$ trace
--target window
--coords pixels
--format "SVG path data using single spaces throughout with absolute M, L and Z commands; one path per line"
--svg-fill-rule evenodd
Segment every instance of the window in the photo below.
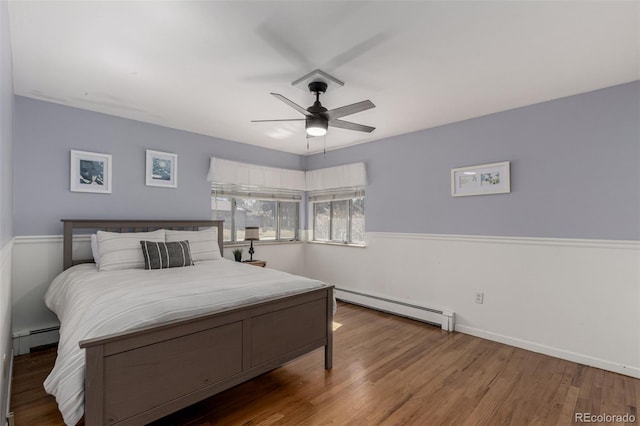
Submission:
M 217 191 L 212 194 L 212 219 L 225 220 L 223 238 L 225 242 L 237 242 L 244 241 L 244 230 L 246 226 L 258 226 L 260 230 L 260 241 L 290 241 L 298 239 L 299 209 L 300 202 L 295 200 L 286 200 L 267 198 L 268 194 L 261 194 L 257 197 L 250 194 L 225 194 L 221 191 Z
M 280 201 L 278 204 L 277 215 L 279 238 L 287 240 L 296 240 L 298 236 L 299 210 L 300 204 L 299 202 L 292 202 Z
M 310 195 L 309 199 L 312 206 L 311 210 L 313 217 L 313 241 L 325 241 L 360 244 L 364 243 L 364 196 L 362 191 L 339 194 Z M 334 198 L 329 200 L 326 198 Z

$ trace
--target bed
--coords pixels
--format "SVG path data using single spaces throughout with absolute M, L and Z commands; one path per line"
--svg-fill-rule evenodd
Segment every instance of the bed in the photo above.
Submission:
M 63 220 L 64 272 L 53 282 L 47 295 L 47 304 L 53 306 L 61 321 L 61 337 L 55 369 L 45 383 L 45 388 L 55 395 L 66 423 L 77 423 L 83 407 L 86 425 L 145 424 L 262 374 L 319 348 L 324 348 L 324 369 L 332 369 L 332 321 L 335 304 L 333 286 L 306 278 L 223 259 L 197 263 L 187 268 L 166 269 L 162 272 L 140 270 L 99 272 L 91 259 L 72 259 L 74 235 L 99 230 L 122 233 L 145 232 L 164 229 L 198 231 L 203 228 L 216 229 L 219 249 L 222 255 L 222 221 Z M 101 297 L 78 296 L 68 302 L 88 311 L 83 320 L 58 307 L 74 288 L 89 292 L 92 287 L 103 293 Z M 155 290 L 147 292 L 158 298 L 154 303 L 172 303 L 165 318 L 149 321 L 156 316 L 137 300 L 149 288 Z M 64 387 L 82 372 L 84 380 L 83 392 L 75 392 L 65 403 L 75 408 L 65 415 L 61 403 Z M 201 290 L 191 303 L 196 313 L 182 314 L 187 283 Z M 83 365 L 64 365 L 71 356 L 61 354 L 66 351 L 76 353 L 84 351 Z M 129 315 L 140 325 L 121 331 L 115 329 Z M 111 311 L 114 299 L 125 300 L 120 311 Z M 96 319 L 102 311 L 109 311 L 109 321 Z M 129 291 L 127 298 L 119 296 L 121 291 Z M 276 289 L 267 291 L 267 285 Z

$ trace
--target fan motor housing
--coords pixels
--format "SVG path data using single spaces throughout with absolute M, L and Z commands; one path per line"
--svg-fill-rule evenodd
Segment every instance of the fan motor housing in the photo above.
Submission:
M 308 86 L 310 92 L 315 93 L 325 93 L 326 91 L 328 86 L 326 82 L 320 81 L 314 81 L 308 84 Z

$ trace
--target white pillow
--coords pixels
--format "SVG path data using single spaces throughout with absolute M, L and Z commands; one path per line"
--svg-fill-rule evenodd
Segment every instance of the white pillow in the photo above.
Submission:
M 97 238 L 97 234 L 91 234 L 91 249 L 93 258 L 97 268 L 99 268 L 100 262 L 100 255 L 99 251 Z
M 123 269 L 144 269 L 144 259 L 140 241 L 165 242 L 165 229 L 149 232 L 127 233 L 121 233 L 98 231 L 97 236 L 100 262 L 98 270 L 103 271 Z
M 166 230 L 166 242 L 189 241 L 192 259 L 195 262 L 210 260 L 218 260 L 222 258 L 219 248 L 218 241 L 218 235 L 217 228 L 209 228 L 197 231 Z

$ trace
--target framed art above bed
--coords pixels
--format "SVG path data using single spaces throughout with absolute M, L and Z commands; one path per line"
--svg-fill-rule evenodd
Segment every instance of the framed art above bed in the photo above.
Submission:
M 70 190 L 73 192 L 84 192 L 110 194 L 112 191 L 112 156 L 108 154 L 71 150 L 70 155 Z
M 173 188 L 177 188 L 177 172 L 178 174 L 177 163 L 178 158 L 177 154 L 162 152 L 151 150 L 146 150 L 146 186 L 151 186 Z

